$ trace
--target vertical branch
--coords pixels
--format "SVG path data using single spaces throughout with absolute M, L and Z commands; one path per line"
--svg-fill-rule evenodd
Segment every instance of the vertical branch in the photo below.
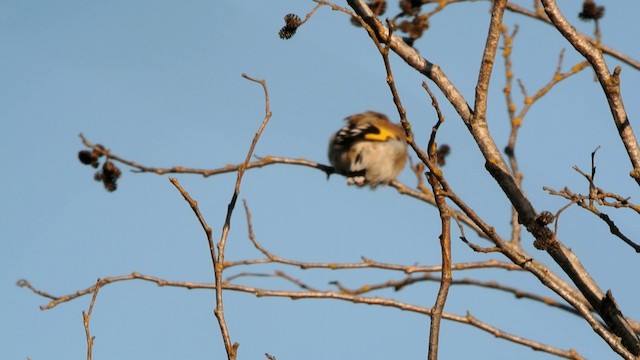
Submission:
M 95 336 L 91 336 L 89 324 L 93 309 L 99 290 L 102 285 L 102 282 L 99 278 L 96 283 L 95 288 L 89 308 L 87 314 L 83 311 L 82 313 L 87 345 L 87 360 L 92 360 L 92 352 Z
M 502 27 L 502 20 L 507 0 L 493 0 L 492 14 L 488 33 L 479 73 L 478 81 L 476 87 L 476 93 L 474 109 L 474 121 L 486 121 L 486 116 L 488 93 L 489 84 Z
M 231 225 L 231 219 L 240 191 L 241 183 L 248 164 L 250 161 L 258 141 L 272 115 L 270 109 L 268 92 L 265 80 L 258 80 L 242 73 L 242 77 L 251 81 L 259 83 L 263 88 L 265 96 L 265 116 L 260 126 L 253 139 L 244 162 L 238 171 L 233 194 L 227 208 L 227 212 L 220 240 L 217 245 L 218 250 L 217 257 L 215 264 L 216 298 L 217 305 L 215 310 L 215 314 L 222 327 L 226 330 L 226 324 L 224 318 L 222 299 L 222 277 L 224 266 L 225 249 Z M 229 338 L 225 338 L 225 345 L 229 360 L 235 360 L 237 351 L 238 343 L 234 343 L 231 347 Z
M 225 222 L 223 226 L 222 233 L 220 241 L 217 245 L 218 249 L 218 266 L 222 267 L 224 260 L 224 251 L 231 224 L 231 218 L 240 190 L 241 183 L 248 164 L 250 161 L 257 143 L 260 137 L 272 115 L 270 109 L 268 92 L 265 80 L 258 80 L 251 77 L 246 74 L 242 74 L 242 77 L 249 80 L 260 84 L 263 88 L 265 96 L 265 116 L 260 126 L 253 139 L 243 165 L 239 168 L 233 194 L 228 207 Z
M 436 203 L 441 219 L 441 232 L 440 239 L 442 259 L 441 278 L 440 286 L 432 312 L 429 337 L 429 341 L 428 360 L 437 360 L 440 328 L 441 320 L 452 279 L 451 264 L 451 238 L 450 233 L 451 215 L 450 210 L 446 203 L 446 192 L 436 176 L 431 171 L 427 173 L 427 178 L 432 188 Z M 444 117 L 441 112 L 435 97 L 428 87 L 423 81 L 423 86 L 427 91 L 438 116 L 438 120 L 432 131 L 428 147 L 428 157 L 436 167 L 438 163 L 438 157 L 436 141 L 437 132 L 440 126 L 444 121 Z M 435 169 L 439 172 L 439 168 Z
M 441 231 L 440 239 L 442 259 L 441 281 L 435 304 L 432 311 L 430 328 L 428 360 L 437 360 L 438 356 L 438 349 L 440 325 L 443 311 L 452 279 L 451 266 L 451 247 L 450 224 L 451 217 L 448 206 L 446 205 L 444 192 L 436 177 L 430 171 L 427 177 L 433 189 L 437 206 L 440 214 L 441 222 Z
M 518 185 L 522 185 L 522 174 L 520 173 L 518 163 L 515 154 L 515 149 L 517 134 L 521 124 L 522 118 L 516 116 L 516 106 L 513 100 L 512 94 L 513 84 L 513 73 L 511 57 L 513 41 L 519 29 L 516 25 L 510 35 L 506 26 L 502 26 L 501 31 L 504 44 L 503 55 L 505 66 L 505 71 L 506 83 L 503 90 L 507 104 L 507 110 L 511 125 L 511 130 L 507 146 L 505 148 L 505 153 L 509 160 L 510 167 Z M 518 221 L 518 213 L 512 205 L 511 210 L 511 225 L 512 229 L 510 241 L 514 243 L 519 243 L 521 236 L 521 227 Z
M 440 324 L 451 281 L 450 226 L 450 213 L 445 201 L 445 192 L 433 170 L 441 177 L 441 172 L 437 165 L 437 147 L 435 142 L 437 130 L 443 122 L 444 118 L 437 105 L 437 101 L 425 83 L 422 84 L 431 97 L 435 109 L 438 115 L 438 121 L 434 127 L 429 141 L 427 154 L 416 145 L 411 129 L 411 125 L 406 117 L 406 111 L 403 106 L 395 84 L 389 58 L 390 43 L 386 43 L 384 47 L 377 38 L 370 27 L 363 23 L 377 47 L 382 56 L 386 71 L 386 80 L 389 87 L 407 137 L 407 141 L 423 163 L 431 170 L 427 175 L 436 197 L 436 202 L 441 215 L 442 223 L 442 233 L 440 237 L 442 250 L 442 276 L 441 285 L 436 299 L 436 303 L 431 318 L 429 337 L 428 359 L 437 360 Z M 389 21 L 387 39 L 392 38 L 392 25 Z
M 497 182 L 518 212 L 518 221 L 525 224 L 529 223 L 535 219 L 535 210 L 520 187 L 507 165 L 489 131 L 486 116 L 489 83 L 498 46 L 502 24 L 502 20 L 507 0 L 495 0 L 493 4 L 490 23 L 476 87 L 475 109 L 468 125 L 469 129 L 486 161 L 485 166 L 488 171 Z

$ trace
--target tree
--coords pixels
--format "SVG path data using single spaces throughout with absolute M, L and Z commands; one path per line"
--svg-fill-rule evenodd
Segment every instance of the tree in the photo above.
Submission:
M 592 356 L 582 342 L 597 340 L 624 359 L 638 358 L 640 324 L 631 317 L 620 296 L 585 265 L 593 262 L 570 248 L 579 245 L 583 228 L 611 231 L 606 249 L 619 247 L 630 253 L 640 249 L 632 237 L 633 223 L 625 213 L 637 214 L 639 207 L 629 199 L 630 187 L 619 189 L 630 179 L 640 185 L 640 152 L 623 98 L 624 75 L 640 69 L 639 62 L 602 42 L 600 23 L 605 9 L 589 0 L 573 11 L 595 28 L 592 38 L 578 32 L 568 20 L 570 10 L 560 11 L 553 0 L 541 0 L 530 9 L 502 1 L 489 2 L 491 13 L 483 15 L 483 34 L 467 34 L 473 43 L 446 45 L 469 56 L 461 60 L 474 76 L 473 88 L 462 89 L 447 69 L 448 64 L 430 56 L 430 45 L 444 37 L 427 38 L 438 18 L 446 16 L 448 9 L 473 6 L 465 1 L 399 1 L 400 13 L 389 14 L 392 2 L 348 0 L 348 8 L 321 1 L 304 17 L 288 14 L 279 36 L 292 39 L 283 44 L 291 50 L 281 57 L 295 60 L 299 32 L 312 32 L 321 25 L 320 10 L 331 8 L 330 16 L 353 20 L 359 41 L 376 50 L 365 58 L 354 57 L 353 68 L 362 61 L 382 63 L 372 82 L 387 80 L 387 100 L 407 132 L 412 158 L 413 185 L 398 181 L 390 184 L 396 191 L 387 210 L 406 218 L 428 205 L 429 229 L 424 228 L 425 221 L 419 216 L 412 232 L 431 252 L 430 256 L 412 254 L 417 263 L 366 256 L 357 261 L 340 261 L 340 242 L 349 238 L 380 236 L 374 243 L 390 252 L 399 238 L 383 239 L 399 232 L 400 223 L 388 212 L 379 217 L 366 213 L 357 202 L 332 204 L 351 209 L 340 218 L 331 218 L 357 230 L 348 236 L 328 231 L 341 241 L 327 240 L 327 253 L 336 256 L 320 261 L 304 249 L 287 256 L 263 239 L 252 218 L 251 197 L 244 204 L 248 238 L 260 256 L 235 257 L 229 249 L 232 219 L 237 230 L 240 193 L 247 186 L 245 177 L 256 168 L 282 164 L 308 167 L 315 177 L 332 174 L 332 169 L 323 163 L 297 157 L 265 156 L 254 158 L 255 148 L 272 117 L 273 99 L 266 81 L 242 75 L 264 91 L 264 117 L 241 163 L 210 169 L 177 166 L 164 168 L 141 165 L 142 160 L 131 160 L 110 144 L 98 145 L 93 138 L 80 136 L 86 148 L 81 154 L 82 162 L 100 167 L 98 177 L 109 191 L 115 190 L 124 167 L 141 173 L 216 176 L 227 173 L 237 174 L 222 226 L 212 228 L 202 196 L 193 195 L 185 181 L 170 177 L 170 181 L 192 210 L 206 236 L 214 277 L 204 282 L 167 280 L 174 277 L 135 272 L 128 275 L 103 277 L 92 285 L 64 296 L 51 296 L 22 279 L 19 283 L 50 299 L 47 309 L 83 296 L 94 295 L 83 318 L 89 359 L 93 345 L 91 316 L 107 285 L 118 281 L 143 280 L 166 286 L 209 289 L 215 296 L 215 315 L 228 359 L 241 358 L 244 348 L 255 346 L 236 339 L 234 327 L 255 327 L 254 323 L 234 324 L 225 317 L 229 293 L 235 291 L 269 297 L 300 299 L 335 299 L 398 309 L 428 316 L 430 327 L 417 337 L 431 359 L 444 356 L 454 344 L 467 344 L 465 339 L 449 340 L 454 334 L 439 332 L 447 321 L 457 322 L 517 344 L 557 356 L 576 359 Z M 497 311 L 497 301 L 479 298 L 496 290 L 517 310 L 526 299 L 534 302 L 535 313 L 553 309 L 547 327 L 575 316 L 581 320 L 574 327 L 592 329 L 564 347 L 547 340 L 535 340 L 543 334 L 530 332 L 529 326 L 514 322 L 507 330 L 491 321 L 501 316 L 476 316 L 476 307 Z M 555 49 L 554 67 L 540 66 L 530 71 L 521 69 L 514 53 L 522 46 L 530 57 L 535 45 L 520 44 L 521 35 L 532 41 L 522 26 L 508 24 L 522 20 L 535 32 L 553 30 L 544 36 L 570 44 L 570 50 Z M 628 161 L 625 171 L 609 168 L 601 175 L 600 131 L 585 141 L 582 131 L 594 125 L 618 136 L 625 149 L 608 158 L 620 163 L 623 154 Z M 599 94 L 598 101 L 611 112 L 607 119 L 572 119 L 573 112 L 562 112 L 561 107 L 590 107 L 573 94 L 584 87 Z M 557 171 L 569 172 L 568 168 L 548 166 L 570 150 L 583 155 L 574 169 L 579 180 L 570 187 L 556 179 Z M 449 309 L 449 299 L 460 285 L 474 286 L 474 301 L 464 303 L 468 312 Z M 265 203 L 277 214 L 286 200 L 309 187 L 288 185 L 289 189 Z M 312 269 L 325 270 L 329 286 L 307 275 Z M 326 226 L 309 202 L 303 210 L 312 214 L 314 227 Z M 526 185 L 525 175 L 546 186 L 544 198 L 538 188 Z M 528 135 L 526 125 L 534 121 L 547 130 Z M 364 197 L 380 197 L 379 193 L 350 188 Z M 268 358 L 281 356 L 276 350 L 264 349 Z M 536 117 L 534 112 L 545 104 L 550 109 Z M 329 95 L 316 102 L 334 104 Z M 480 191 L 488 194 L 479 198 L 469 195 Z M 300 327 L 305 330 L 318 326 L 312 323 Z M 549 113 L 562 115 L 549 122 Z M 514 15 L 514 20 L 504 21 L 505 14 Z M 287 227 L 275 233 L 286 237 Z M 622 64 L 611 71 L 613 60 Z M 371 270 L 366 276 L 358 275 L 363 269 Z M 293 60 L 292 67 L 306 65 Z M 591 216 L 578 215 L 580 208 Z M 263 211 L 255 219 L 270 215 Z M 275 281 L 261 282 L 263 276 Z M 500 84 L 500 71 L 506 80 Z M 363 350 L 364 357 L 375 357 Z

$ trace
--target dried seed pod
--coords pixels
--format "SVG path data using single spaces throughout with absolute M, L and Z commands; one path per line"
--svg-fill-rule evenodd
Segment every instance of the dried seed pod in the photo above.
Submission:
M 97 181 L 102 181 L 104 186 L 107 191 L 112 192 L 117 189 L 117 180 L 121 175 L 121 171 L 114 163 L 110 161 L 106 161 L 103 165 L 101 170 L 94 175 L 94 179 Z
M 90 165 L 94 163 L 95 159 L 92 152 L 85 150 L 83 150 L 78 153 L 78 157 L 81 163 L 86 165 Z
M 439 166 L 444 166 L 446 163 L 446 158 L 450 153 L 450 146 L 446 144 L 442 144 L 438 149 L 436 153 L 437 155 L 437 161 Z
M 581 12 L 578 15 L 581 20 L 586 21 L 593 20 L 597 20 L 601 19 L 604 15 L 605 11 L 605 6 L 597 6 L 593 0 L 585 0 L 583 3 L 583 7 Z
M 551 212 L 547 211 L 543 211 L 536 217 L 535 221 L 542 225 L 547 225 L 553 222 L 555 218 L 555 217 Z
M 279 30 L 279 35 L 281 39 L 290 39 L 296 32 L 298 28 L 302 23 L 301 19 L 298 15 L 291 13 L 284 17 L 285 22 L 285 26 Z

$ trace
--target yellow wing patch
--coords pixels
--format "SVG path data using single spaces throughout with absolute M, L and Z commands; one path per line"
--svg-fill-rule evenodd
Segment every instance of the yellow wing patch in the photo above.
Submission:
M 398 138 L 395 134 L 388 130 L 380 127 L 376 127 L 379 131 L 379 133 L 369 133 L 365 134 L 364 138 L 368 140 L 377 141 L 385 141 L 389 139 L 389 138 L 393 138 L 397 139 Z

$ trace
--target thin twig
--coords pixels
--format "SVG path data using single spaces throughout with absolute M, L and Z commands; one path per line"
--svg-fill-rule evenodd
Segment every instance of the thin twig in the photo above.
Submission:
M 640 245 L 622 233 L 610 216 L 600 210 L 595 206 L 594 202 L 599 205 L 617 208 L 630 208 L 637 212 L 640 210 L 639 206 L 628 202 L 628 198 L 624 198 L 619 195 L 607 192 L 596 186 L 592 179 L 595 174 L 595 168 L 592 164 L 592 175 L 587 174 L 574 165 L 574 169 L 586 178 L 589 183 L 589 195 L 584 195 L 573 193 L 567 186 L 559 191 L 543 186 L 543 190 L 547 191 L 550 195 L 559 196 L 569 200 L 569 203 L 564 206 L 557 211 L 555 217 L 555 231 L 557 231 L 559 216 L 566 209 L 575 204 L 597 216 L 607 224 L 611 233 L 622 240 L 628 245 L 632 247 L 637 253 L 640 253 Z M 609 199 L 614 200 L 611 203 Z
M 303 19 L 299 25 L 300 26 L 304 25 L 307 21 L 309 21 L 316 11 L 325 4 L 319 3 L 310 11 L 310 12 L 306 14 L 305 18 Z
M 215 286 L 216 291 L 215 293 L 216 305 L 214 311 L 221 333 L 227 354 L 229 360 L 234 360 L 236 356 L 237 344 L 231 344 L 231 340 L 222 309 L 222 276 L 221 272 L 222 267 L 218 265 L 219 258 L 216 254 L 216 251 L 212 234 L 212 229 L 208 225 L 198 206 L 197 201 L 192 198 L 180 184 L 176 178 L 168 178 L 177 189 L 191 207 L 206 235 L 208 245 L 214 272 Z
M 442 265 L 441 280 L 437 297 L 434 305 L 430 328 L 428 360 L 437 360 L 440 328 L 440 323 L 452 278 L 451 271 L 451 241 L 450 220 L 451 216 L 439 183 L 436 178 L 429 173 L 428 178 L 436 198 L 441 220 L 441 232 L 440 239 L 442 259 L 441 261 Z M 432 156 L 437 156 L 433 150 Z
M 225 249 L 231 225 L 231 219 L 240 190 L 241 184 L 246 168 L 252 157 L 256 145 L 260 137 L 272 115 L 270 108 L 269 96 L 267 86 L 265 80 L 258 80 L 245 74 L 241 74 L 244 78 L 260 84 L 263 88 L 265 99 L 265 116 L 253 139 L 242 167 L 238 171 L 233 194 L 227 208 L 227 212 L 222 230 L 221 238 L 217 245 L 218 253 L 216 271 L 216 296 L 219 300 L 215 311 L 219 321 L 224 322 L 224 316 L 222 304 L 222 275 L 224 268 Z M 237 351 L 238 343 L 234 343 L 232 347 L 226 347 L 229 360 L 235 360 Z
M 432 175 L 432 171 L 440 171 L 437 167 L 437 161 L 435 137 L 438 128 L 442 123 L 444 119 L 438 111 L 440 116 L 432 132 L 428 147 L 429 156 L 421 149 L 417 145 L 411 129 L 411 125 L 407 119 L 405 110 L 403 106 L 395 84 L 389 58 L 390 42 L 386 42 L 383 47 L 369 26 L 360 20 L 362 24 L 369 32 L 383 59 L 387 75 L 386 80 L 392 95 L 394 103 L 399 114 L 401 123 L 405 131 L 408 143 L 423 163 L 431 170 L 427 177 L 432 187 L 435 201 L 443 220 L 441 239 L 442 249 L 442 275 L 443 280 L 436 300 L 436 304 L 432 312 L 429 335 L 428 359 L 433 360 L 437 359 L 440 324 L 451 278 L 450 237 L 448 207 L 445 202 L 442 189 L 436 177 Z M 387 20 L 388 26 L 387 39 L 392 38 L 393 24 Z M 434 96 L 431 101 L 437 105 Z
M 428 346 L 428 360 L 437 360 L 438 356 L 440 327 L 441 320 L 452 279 L 452 272 L 451 265 L 452 261 L 451 250 L 451 213 L 445 199 L 447 194 L 433 172 L 429 171 L 427 174 L 427 179 L 432 188 L 441 221 L 441 232 L 440 236 L 441 254 L 441 261 L 442 267 L 440 284 L 431 319 Z M 442 171 L 437 167 L 438 161 L 437 144 L 436 139 L 438 130 L 444 122 L 445 118 L 441 111 L 436 98 L 429 88 L 425 81 L 421 84 L 426 90 L 430 97 L 438 118 L 436 124 L 433 126 L 427 149 L 429 158 L 434 164 L 438 172 Z
M 518 299 L 528 299 L 538 303 L 564 311 L 577 316 L 581 316 L 575 309 L 563 302 L 557 301 L 551 298 L 532 293 L 510 286 L 499 283 L 495 281 L 484 281 L 467 278 L 460 279 L 451 279 L 451 286 L 463 286 L 468 285 L 505 292 L 511 294 Z M 429 274 L 423 274 L 419 276 L 409 276 L 400 280 L 391 280 L 381 283 L 364 285 L 358 288 L 348 288 L 335 281 L 331 283 L 337 286 L 341 292 L 357 295 L 361 295 L 376 291 L 387 289 L 392 289 L 395 291 L 399 291 L 406 287 L 417 283 L 426 282 L 435 282 L 440 283 L 443 278 Z M 273 274 L 251 273 L 245 273 L 234 278 L 251 276 L 268 277 L 278 276 Z
M 93 295 L 90 304 L 89 308 L 87 313 L 83 312 L 82 311 L 83 323 L 85 331 L 87 346 L 87 360 L 91 360 L 92 356 L 93 344 L 96 336 L 91 336 L 90 332 L 90 328 L 89 324 L 93 309 L 99 290 L 102 285 L 101 279 L 98 279 L 94 287 Z
M 274 156 L 256 157 L 257 160 L 246 164 L 242 163 L 233 165 L 230 164 L 223 167 L 213 169 L 191 168 L 180 166 L 175 166 L 168 168 L 146 166 L 126 159 L 94 144 L 88 141 L 83 134 L 78 134 L 85 146 L 103 155 L 109 156 L 109 159 L 132 167 L 134 173 L 153 173 L 158 175 L 175 174 L 193 174 L 205 177 L 228 173 L 234 173 L 238 171 L 242 168 L 246 170 L 263 167 L 274 164 L 284 164 L 299 165 L 319 169 L 326 173 L 328 176 L 334 173 L 334 169 L 330 166 L 304 159 L 298 158 L 298 159 Z
M 505 24 L 501 30 L 504 47 L 502 52 L 504 61 L 505 71 L 505 86 L 503 90 L 507 106 L 507 112 L 509 116 L 511 127 L 508 143 L 504 151 L 508 158 L 511 171 L 519 186 L 522 184 L 523 176 L 519 169 L 518 162 L 515 153 L 516 140 L 521 121 L 521 119 L 515 116 L 516 106 L 513 101 L 512 92 L 514 75 L 512 66 L 511 57 L 513 46 L 513 42 L 520 28 L 516 25 L 510 35 Z M 515 244 L 519 244 L 521 239 L 521 225 L 518 221 L 518 214 L 515 208 L 511 205 L 511 236 L 509 241 Z
M 224 223 L 220 240 L 215 247 L 211 233 L 211 229 L 207 224 L 199 210 L 197 204 L 180 185 L 174 177 L 169 179 L 176 187 L 191 206 L 206 233 L 213 265 L 216 288 L 216 305 L 214 312 L 218 322 L 227 354 L 228 360 L 235 360 L 237 356 L 238 343 L 231 343 L 230 337 L 224 314 L 223 299 L 222 295 L 225 248 L 231 225 L 231 218 L 238 197 L 243 176 L 249 163 L 258 140 L 271 117 L 268 93 L 265 80 L 257 80 L 243 73 L 243 77 L 251 81 L 261 84 L 265 93 L 265 116 L 259 128 L 254 137 L 244 162 L 237 170 L 237 176 L 233 194 L 227 208 L 227 212 Z M 214 248 L 217 247 L 217 255 Z

